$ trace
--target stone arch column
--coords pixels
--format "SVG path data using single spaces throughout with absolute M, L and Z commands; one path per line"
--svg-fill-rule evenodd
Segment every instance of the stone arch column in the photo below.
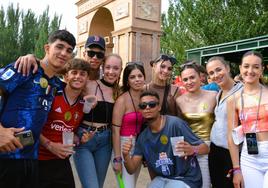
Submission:
M 161 8 L 160 10 L 161 0 L 77 0 L 76 4 L 78 8 L 78 34 L 77 41 L 78 57 L 82 56 L 83 47 L 89 34 L 96 34 L 105 37 L 107 44 L 107 53 L 113 52 L 119 54 L 122 58 L 124 63 L 128 61 L 143 61 L 146 73 L 147 81 L 151 80 L 151 69 L 149 63 L 150 61 L 158 56 L 160 52 L 160 43 L 161 29 L 160 24 Z

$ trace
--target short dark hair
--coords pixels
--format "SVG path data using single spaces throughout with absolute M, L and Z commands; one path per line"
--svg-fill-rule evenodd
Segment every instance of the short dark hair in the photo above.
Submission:
M 124 69 L 123 74 L 123 84 L 122 88 L 123 92 L 125 92 L 129 90 L 130 88 L 129 84 L 128 83 L 128 79 L 131 72 L 136 69 L 140 70 L 144 77 L 145 79 L 145 72 L 144 68 L 141 64 L 137 62 L 138 63 L 134 62 L 131 62 L 131 65 L 129 62 L 129 66 L 128 64 Z
M 90 74 L 90 64 L 86 61 L 82 59 L 78 58 L 73 58 L 75 59 L 72 59 L 69 61 L 68 62 L 65 66 L 64 71 L 64 73 L 66 73 L 71 70 L 80 70 L 85 71 L 89 74 L 88 75 Z
M 160 101 L 160 98 L 157 92 L 150 90 L 146 90 L 142 92 L 140 96 L 140 100 L 142 97 L 148 96 L 152 96 L 156 98 L 157 98 L 158 101 Z
M 62 41 L 65 41 L 66 42 L 74 48 L 72 49 L 74 49 L 76 45 L 76 41 L 75 37 L 71 33 L 66 30 L 56 30 L 56 31 L 50 34 L 48 39 L 48 43 L 53 43 L 58 39 Z
M 199 64 L 195 65 L 197 66 L 197 68 L 201 74 L 202 73 L 208 75 L 207 71 L 206 71 L 205 67 Z

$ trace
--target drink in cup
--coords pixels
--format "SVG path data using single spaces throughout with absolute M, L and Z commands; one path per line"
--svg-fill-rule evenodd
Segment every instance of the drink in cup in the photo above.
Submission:
M 175 137 L 170 137 L 171 145 L 172 145 L 173 155 L 176 156 L 180 156 L 178 157 L 184 156 L 184 152 L 177 152 L 176 149 L 176 144 L 182 141 L 184 141 L 184 136 L 179 136 Z

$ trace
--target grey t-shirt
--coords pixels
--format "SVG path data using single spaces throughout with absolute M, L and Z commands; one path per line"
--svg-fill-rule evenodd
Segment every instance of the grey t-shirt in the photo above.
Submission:
M 198 188 L 202 186 L 202 180 L 200 168 L 198 163 L 196 157 L 190 156 L 186 159 L 183 157 L 174 156 L 172 150 L 172 146 L 170 141 L 170 137 L 180 136 L 184 136 L 184 140 L 193 145 L 198 145 L 203 143 L 191 130 L 186 122 L 182 120 L 177 117 L 171 116 L 166 115 L 166 121 L 165 125 L 161 131 L 157 133 L 152 133 L 149 127 L 145 128 L 138 138 L 135 148 L 134 155 L 138 155 L 144 157 L 149 168 L 155 172 L 157 176 L 159 176 L 171 179 L 176 179 L 180 180 L 184 182 L 192 188 Z

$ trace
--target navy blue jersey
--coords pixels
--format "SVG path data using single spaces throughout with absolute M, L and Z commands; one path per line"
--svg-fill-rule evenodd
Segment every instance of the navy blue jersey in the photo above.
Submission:
M 0 88 L 6 92 L 7 96 L 4 107 L 1 113 L 0 120 L 3 126 L 7 128 L 12 127 L 18 128 L 25 127 L 25 130 L 31 130 L 35 141 L 33 146 L 27 146 L 22 149 L 17 149 L 16 151 L 7 153 L 1 153 L 0 158 L 27 159 L 38 159 L 38 154 L 39 138 L 42 128 L 46 121 L 57 88 L 61 86 L 60 80 L 56 77 L 48 78 L 45 74 L 43 69 L 39 66 L 37 73 L 27 76 L 23 76 L 19 73 L 13 68 L 14 64 L 13 63 L 5 67 L 4 71 L 0 73 Z

